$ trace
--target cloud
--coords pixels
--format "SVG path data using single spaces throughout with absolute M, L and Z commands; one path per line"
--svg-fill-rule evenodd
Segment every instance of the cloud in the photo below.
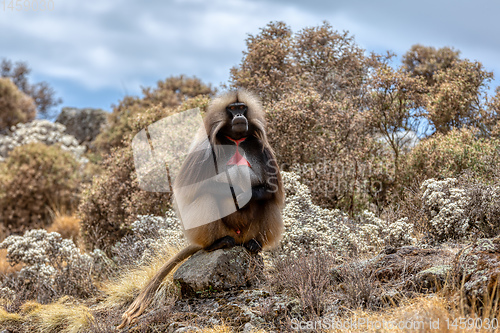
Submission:
M 79 91 L 71 91 L 69 100 L 63 96 L 66 101 L 76 106 L 80 103 L 92 103 L 93 97 L 98 95 L 101 101 L 103 91 L 111 92 L 110 104 L 125 93 L 139 94 L 141 86 L 153 85 L 157 80 L 179 74 L 195 75 L 216 85 L 229 79 L 229 69 L 240 62 L 248 34 L 255 34 L 270 21 L 284 21 L 297 31 L 307 26 L 316 26 L 326 19 L 336 29 L 350 31 L 362 47 L 380 52 L 390 49 L 401 55 L 415 43 L 437 46 L 453 46 L 461 50 L 464 57 L 481 60 L 489 70 L 499 71 L 500 46 L 497 42 L 496 14 L 500 8 L 500 4 L 480 0 L 472 3 L 462 0 L 451 2 L 423 0 L 419 2 L 393 1 L 310 1 L 217 0 L 209 2 L 198 0 L 182 0 L 138 2 L 130 0 L 98 2 L 66 1 L 54 0 L 54 10 L 49 12 L 0 12 L 0 31 L 9 33 L 0 33 L 1 57 L 28 62 L 35 78 L 45 80 L 68 93 L 68 87 L 78 87 Z

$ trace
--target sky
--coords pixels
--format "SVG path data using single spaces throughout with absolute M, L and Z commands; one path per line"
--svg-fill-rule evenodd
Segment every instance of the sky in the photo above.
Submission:
M 126 95 L 140 95 L 142 86 L 155 86 L 157 81 L 175 75 L 195 76 L 216 87 L 228 81 L 230 68 L 240 64 L 245 48 L 245 40 L 249 34 L 256 34 L 271 21 L 283 21 L 296 32 L 306 27 L 319 26 L 326 20 L 338 31 L 349 31 L 359 45 L 368 51 L 383 52 L 389 50 L 401 56 L 414 44 L 438 47 L 450 46 L 461 51 L 461 57 L 482 62 L 486 69 L 494 72 L 496 77 L 500 77 L 500 25 L 497 17 L 500 12 L 500 1 L 430 0 L 411 1 L 365 0 L 338 1 L 334 0 L 278 0 L 274 1 L 254 0 L 154 0 L 146 2 L 127 0 L 87 1 L 65 0 L 44 0 L 51 10 L 34 10 L 36 5 L 42 5 L 42 0 L 18 0 L 19 4 L 31 3 L 31 9 L 13 10 L 8 7 L 12 0 L 0 0 L 0 58 L 27 62 L 32 70 L 30 77 L 32 82 L 47 81 L 63 101 L 59 107 L 94 107 L 108 110 Z M 491 87 L 500 85 L 498 78 Z

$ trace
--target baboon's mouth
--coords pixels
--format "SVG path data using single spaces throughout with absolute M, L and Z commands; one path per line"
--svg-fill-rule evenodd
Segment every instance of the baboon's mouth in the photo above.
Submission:
M 248 130 L 248 125 L 246 120 L 244 119 L 235 119 L 232 124 L 232 128 L 234 132 L 244 132 Z

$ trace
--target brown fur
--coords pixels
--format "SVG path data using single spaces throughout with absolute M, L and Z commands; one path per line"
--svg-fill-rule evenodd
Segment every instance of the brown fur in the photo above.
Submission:
M 176 203 L 181 203 L 188 213 L 185 219 L 195 221 L 203 216 L 212 207 L 218 207 L 214 197 L 209 190 L 198 183 L 213 176 L 204 165 L 213 164 L 212 156 L 207 157 L 207 150 L 200 150 L 200 147 L 209 147 L 209 142 L 217 159 L 225 157 L 218 150 L 224 139 L 219 133 L 229 122 L 225 107 L 234 102 L 243 102 L 248 106 L 247 117 L 249 125 L 249 133 L 244 153 L 250 158 L 252 186 L 267 186 L 273 189 L 271 198 L 263 200 L 252 200 L 235 212 L 216 221 L 183 231 L 191 244 L 164 265 L 123 315 L 123 321 L 118 328 L 122 328 L 134 321 L 144 311 L 164 277 L 180 262 L 201 249 L 213 246 L 219 239 L 229 236 L 234 238 L 236 245 L 244 245 L 251 241 L 257 241 L 264 250 L 276 246 L 280 241 L 283 229 L 281 212 L 284 202 L 284 195 L 281 178 L 274 154 L 267 140 L 266 129 L 265 113 L 259 99 L 250 92 L 242 89 L 228 92 L 214 99 L 208 107 L 204 120 L 205 131 L 200 131 L 188 157 L 175 181 L 174 188 L 182 188 L 190 184 L 189 190 L 176 193 Z

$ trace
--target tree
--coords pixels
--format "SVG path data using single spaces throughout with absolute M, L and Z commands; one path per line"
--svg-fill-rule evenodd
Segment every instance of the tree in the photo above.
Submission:
M 272 22 L 262 29 L 259 34 L 249 36 L 246 41 L 247 47 L 240 65 L 231 69 L 231 86 L 249 88 L 259 93 L 268 110 L 269 136 L 280 163 L 288 165 L 301 176 L 301 181 L 311 187 L 316 202 L 332 207 L 345 208 L 352 213 L 365 207 L 373 196 L 379 196 L 382 185 L 374 190 L 371 181 L 384 182 L 389 178 L 385 168 L 380 166 L 380 143 L 373 139 L 373 127 L 367 126 L 366 117 L 368 82 L 371 73 L 380 63 L 380 57 L 373 54 L 366 56 L 364 51 L 347 32 L 340 33 L 325 21 L 321 26 L 305 28 L 294 34 L 284 22 Z
M 257 35 L 249 35 L 246 41 L 247 51 L 243 51 L 243 58 L 240 65 L 231 69 L 231 85 L 235 87 L 244 87 L 259 93 L 265 103 L 272 101 L 279 101 L 286 95 L 302 89 L 315 89 L 324 100 L 333 99 L 340 100 L 346 96 L 355 97 L 362 95 L 364 82 L 374 57 L 365 57 L 363 49 L 356 44 L 353 37 L 346 32 L 340 33 L 334 30 L 331 25 L 326 22 L 317 27 L 305 28 L 294 35 L 288 26 L 282 22 L 271 22 Z
M 383 137 L 390 147 L 394 154 L 394 174 L 397 179 L 399 172 L 399 160 L 404 147 L 408 145 L 410 140 L 414 139 L 413 135 L 419 132 L 421 125 L 421 116 L 422 108 L 425 104 L 424 94 L 425 88 L 425 80 L 419 77 L 412 77 L 401 68 L 395 70 L 386 64 L 383 64 L 375 70 L 370 80 L 370 92 L 369 105 L 367 113 L 368 123 L 376 129 Z
M 486 71 L 480 62 L 465 60 L 454 61 L 451 67 L 437 72 L 434 77 L 435 83 L 430 89 L 427 100 L 427 117 L 434 127 L 437 132 L 445 133 L 454 128 L 460 128 L 468 126 L 473 126 L 481 130 L 484 134 L 488 131 L 485 125 L 488 121 L 490 116 L 485 107 L 486 95 L 486 91 L 488 84 L 493 78 L 493 73 Z
M 500 137 L 500 87 L 496 87 L 496 94 L 488 103 L 488 110 L 489 118 L 488 116 L 489 121 L 487 125 L 491 130 L 491 135 L 496 137 Z
M 45 81 L 33 84 L 29 83 L 28 76 L 32 70 L 23 62 L 17 62 L 14 66 L 11 61 L 7 59 L 3 59 L 0 65 L 0 77 L 11 78 L 13 83 L 24 93 L 33 99 L 40 115 L 48 116 L 52 109 L 54 107 L 62 103 L 61 99 L 55 97 L 55 92 L 51 86 Z
M 431 86 L 435 84 L 435 80 L 434 76 L 438 71 L 445 70 L 452 67 L 453 63 L 459 59 L 460 51 L 454 49 L 449 47 L 445 47 L 438 49 L 417 44 L 412 46 L 410 50 L 403 56 L 402 61 L 404 70 L 412 76 L 419 76 L 424 78 L 428 86 Z
M 292 88 L 298 81 L 295 75 L 294 61 L 292 58 L 293 47 L 292 30 L 283 22 L 271 22 L 259 32 L 261 33 L 255 36 L 251 35 L 246 39 L 247 50 L 243 52 L 243 60 L 239 66 L 231 68 L 231 86 L 244 87 L 252 90 L 260 95 L 264 101 L 278 100 Z
M 4 131 L 20 122 L 27 122 L 34 119 L 36 115 L 36 108 L 33 99 L 20 91 L 12 81 L 8 78 L 0 78 L 0 132 Z
M 490 120 L 491 115 L 485 106 L 486 100 L 486 88 L 493 77 L 493 73 L 486 71 L 480 62 L 459 58 L 460 52 L 447 46 L 439 49 L 416 44 L 403 57 L 403 70 L 414 77 L 420 77 L 425 80 L 428 90 L 425 111 L 425 116 L 433 126 L 436 132 L 445 133 L 454 128 L 461 128 L 465 126 L 474 126 L 480 129 L 483 135 L 487 135 L 491 131 Z
M 294 39 L 293 50 L 294 65 L 299 73 L 301 85 L 305 88 L 310 87 L 314 88 L 321 94 L 323 99 L 332 99 L 339 100 L 346 96 L 356 97 L 362 94 L 364 81 L 367 75 L 371 58 L 365 57 L 364 50 L 355 43 L 354 37 L 347 32 L 340 33 L 334 30 L 330 24 L 324 22 L 322 26 L 305 28 L 297 33 Z

